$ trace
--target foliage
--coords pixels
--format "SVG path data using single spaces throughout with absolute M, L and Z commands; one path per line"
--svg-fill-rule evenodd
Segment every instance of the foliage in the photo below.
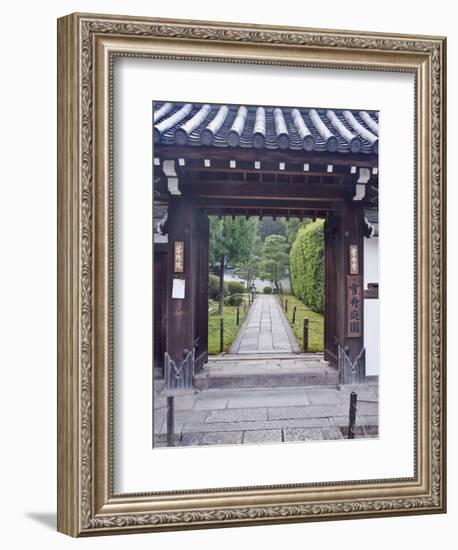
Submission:
M 299 229 L 304 226 L 312 222 L 312 219 L 307 218 L 302 221 L 298 218 L 293 218 L 289 220 L 285 219 L 283 223 L 284 227 L 285 235 L 289 244 L 292 245 L 296 239 Z
M 266 217 L 259 221 L 258 228 L 258 233 L 261 240 L 264 241 L 269 236 L 274 234 L 279 235 L 284 235 L 285 231 L 283 222 L 280 218 L 275 220 L 271 217 Z
M 243 302 L 243 296 L 239 294 L 233 294 L 224 300 L 226 305 L 235 306 L 240 306 Z
M 322 314 L 314 312 L 310 309 L 301 301 L 296 297 L 292 295 L 288 295 L 288 312 L 285 312 L 285 315 L 292 328 L 293 332 L 300 347 L 303 349 L 303 322 L 304 318 L 307 318 L 309 323 L 308 346 L 308 352 L 323 352 L 324 346 L 324 318 Z M 296 307 L 295 323 L 292 324 L 293 313 L 295 305 Z
M 263 288 L 263 293 L 266 294 L 272 294 L 272 288 L 267 286 Z
M 231 295 L 237 294 L 241 294 L 245 292 L 245 286 L 243 283 L 235 281 L 229 281 L 231 282 L 227 282 L 227 286 L 228 292 Z
M 235 338 L 246 315 L 245 310 L 241 307 L 239 311 L 240 321 L 240 325 L 236 325 L 237 307 L 235 306 L 225 306 L 223 315 L 216 311 L 209 315 L 209 320 L 208 327 L 209 331 L 208 336 L 208 351 L 209 355 L 220 354 L 220 320 L 223 316 L 224 322 L 224 351 L 227 352 Z
M 235 264 L 249 260 L 252 254 L 255 240 L 257 223 L 254 219 L 246 219 L 243 217 L 237 217 L 233 219 L 229 217 L 225 217 L 220 219 L 216 217 L 210 217 L 210 236 L 209 259 L 212 264 L 219 264 L 220 289 L 223 289 L 224 273 L 225 266 L 229 263 L 235 265 Z M 220 292 L 219 312 L 222 313 L 223 307 L 223 297 Z
M 237 217 L 233 219 L 230 217 L 223 217 L 221 220 L 214 216 L 210 216 L 210 245 L 209 254 L 211 263 L 219 265 L 223 255 L 226 263 L 235 264 L 249 260 L 251 256 L 256 235 L 256 220 L 251 218 L 247 220 L 243 217 Z
M 220 299 L 219 298 L 219 277 L 215 275 L 211 274 L 209 276 L 209 297 L 214 300 Z M 224 294 L 225 296 L 228 292 L 228 285 L 225 281 L 224 286 Z
M 266 238 L 262 249 L 262 253 L 260 261 L 260 278 L 272 281 L 275 285 L 275 286 L 278 291 L 279 281 L 287 276 L 288 271 L 287 270 L 289 259 L 288 251 L 289 247 L 285 236 L 281 235 L 270 235 Z
M 237 276 L 246 281 L 246 288 L 249 289 L 252 283 L 257 276 L 259 272 L 259 257 L 256 255 L 252 255 L 249 260 L 239 263 L 236 267 L 235 272 Z M 255 244 L 256 247 L 256 241 Z
M 290 273 L 292 289 L 293 293 L 315 312 L 319 313 L 323 313 L 324 309 L 324 235 L 323 231 L 324 223 L 322 219 L 306 225 L 300 229 L 294 242 L 290 252 Z

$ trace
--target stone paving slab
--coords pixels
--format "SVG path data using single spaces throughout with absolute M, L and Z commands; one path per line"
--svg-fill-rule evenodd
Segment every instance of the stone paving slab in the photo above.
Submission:
M 204 410 L 219 409 L 223 409 L 227 407 L 228 399 L 224 397 L 214 397 L 209 399 L 202 398 L 198 398 L 194 406 L 194 410 Z
M 230 432 L 224 431 L 220 432 L 212 432 L 204 434 L 202 440 L 202 445 L 217 445 L 238 444 L 242 443 L 243 437 L 243 432 L 239 432 L 233 431 Z
M 360 419 L 361 423 L 365 425 L 378 425 L 378 416 L 375 415 L 369 416 L 364 415 L 360 417 Z
M 285 428 L 284 431 L 284 439 L 286 442 L 293 441 L 323 440 L 324 439 L 322 431 L 320 428 Z
M 180 443 L 179 441 L 179 446 L 195 446 L 202 445 L 202 441 L 205 434 L 199 433 L 185 433 L 182 437 Z
M 303 405 L 311 404 L 304 389 L 294 389 L 280 391 L 277 389 L 260 389 L 250 392 L 249 391 L 242 393 L 241 390 L 228 399 L 227 408 L 240 408 L 260 406 Z
M 348 412 L 349 410 L 348 405 L 335 404 L 333 405 L 312 405 L 304 407 L 269 407 L 268 414 L 269 420 L 279 419 L 298 418 L 304 417 L 313 418 L 326 418 L 347 414 L 347 423 L 348 421 Z
M 258 407 L 254 408 L 234 409 L 212 410 L 206 418 L 206 423 L 219 422 L 237 422 L 244 421 L 267 420 L 267 408 L 263 407 Z
M 348 414 L 345 416 L 337 416 L 330 418 L 330 421 L 334 426 L 339 427 L 344 427 L 348 426 L 349 422 L 349 418 Z M 355 425 L 361 426 L 361 425 L 365 424 L 364 417 L 361 417 L 361 415 L 357 414 L 355 420 Z
M 348 396 L 337 389 L 328 388 L 316 389 L 305 390 L 310 402 L 314 405 L 330 404 L 336 402 L 349 401 L 349 396 Z
M 281 428 L 276 430 L 264 430 L 246 431 L 244 435 L 243 442 L 245 444 L 250 444 L 265 443 L 275 443 L 282 442 L 282 432 Z
M 167 447 L 167 438 L 165 434 L 161 434 L 156 436 L 154 439 L 154 443 L 153 448 Z M 175 444 L 176 447 L 180 447 L 182 445 L 181 440 L 181 438 L 180 434 L 175 434 L 174 440 Z
M 191 396 L 176 397 L 175 428 L 176 446 L 223 445 L 247 443 L 268 443 L 296 441 L 329 440 L 337 440 L 347 438 L 348 424 L 349 398 L 352 389 L 365 398 L 357 403 L 355 434 L 356 438 L 378 438 L 378 404 L 373 385 L 365 384 L 352 387 L 345 386 L 340 389 L 333 387 L 281 388 L 269 389 L 230 389 L 206 390 Z M 154 447 L 164 447 L 166 443 L 166 398 L 156 396 L 154 418 Z
M 322 433 L 324 441 L 325 440 L 336 440 L 343 439 L 342 431 L 338 428 L 333 426 L 329 427 L 327 427 L 321 428 Z
M 329 427 L 330 425 L 328 418 L 294 418 L 292 419 L 253 421 L 225 422 L 195 423 L 185 423 L 182 432 L 187 433 L 200 432 L 205 433 L 215 431 L 241 431 L 279 429 L 287 427 L 295 428 L 296 427 Z
M 183 421 L 175 421 L 174 428 L 175 426 L 175 435 L 179 434 L 178 435 L 182 434 L 183 430 L 184 430 L 185 422 Z M 167 427 L 166 420 L 164 420 L 160 426 L 155 432 L 155 433 L 159 435 L 163 435 L 167 433 Z

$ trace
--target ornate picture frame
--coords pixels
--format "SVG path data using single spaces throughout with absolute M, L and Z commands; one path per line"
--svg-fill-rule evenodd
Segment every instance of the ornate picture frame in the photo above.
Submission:
M 397 35 L 331 30 L 86 14 L 74 14 L 58 19 L 58 499 L 58 530 L 74 537 L 135 532 L 221 527 L 445 512 L 446 501 L 445 434 L 445 76 L 446 42 L 444 37 Z M 113 130 L 113 59 L 127 57 L 233 63 L 411 73 L 415 79 L 415 304 L 414 477 L 408 478 L 314 483 L 157 492 L 115 494 L 113 490 L 113 268 Z

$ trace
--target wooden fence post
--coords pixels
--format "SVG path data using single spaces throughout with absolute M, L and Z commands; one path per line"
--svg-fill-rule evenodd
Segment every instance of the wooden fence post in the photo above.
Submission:
M 224 320 L 222 317 L 220 320 L 220 353 L 223 353 L 224 349 Z
M 174 397 L 175 396 L 171 395 L 167 397 L 167 446 L 174 446 Z
M 240 322 L 240 307 L 237 307 L 236 318 L 236 325 L 238 326 Z
M 348 434 L 348 439 L 355 439 L 355 424 L 357 404 L 357 395 L 353 390 L 350 395 L 349 421 Z
M 287 314 L 288 310 L 288 299 L 285 299 L 285 311 Z
M 308 319 L 306 318 L 304 318 L 303 323 L 303 349 L 306 354 L 308 350 Z
M 297 306 L 295 306 L 293 307 L 292 324 L 295 324 L 296 314 Z

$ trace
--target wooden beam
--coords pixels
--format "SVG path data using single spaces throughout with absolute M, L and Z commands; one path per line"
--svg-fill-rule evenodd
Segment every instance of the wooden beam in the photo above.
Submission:
M 281 157 L 280 158 L 271 160 L 262 160 L 261 170 L 265 171 L 274 172 L 279 170 L 299 173 L 304 171 L 304 164 L 308 165 L 308 171 L 315 170 L 322 172 L 326 171 L 328 166 L 333 166 L 333 172 L 345 174 L 352 173 L 352 167 L 355 173 L 357 166 L 349 163 L 338 164 L 334 166 L 334 162 L 324 162 L 306 163 L 303 158 L 294 161 Z M 235 160 L 234 158 L 212 157 L 204 157 L 210 159 L 212 168 L 219 171 L 244 171 L 254 169 L 253 161 L 241 159 Z M 202 158 L 186 158 L 186 167 L 190 170 L 204 170 L 204 164 Z M 179 157 L 178 160 L 184 161 L 178 164 L 183 165 L 185 159 Z M 369 167 L 359 163 L 358 167 Z M 159 163 L 160 161 L 159 157 L 155 157 Z M 375 168 L 375 165 L 370 168 Z
M 286 184 L 271 182 L 272 183 L 250 182 L 232 182 L 224 183 L 216 181 L 212 181 L 198 182 L 185 180 L 181 185 L 182 192 L 188 196 L 205 197 L 265 199 L 265 198 L 274 199 L 303 200 L 307 199 L 327 202 L 328 201 L 348 199 L 352 198 L 354 191 L 354 186 L 349 184 L 318 184 L 290 183 Z
M 293 211 L 296 215 L 301 213 L 306 216 L 308 212 L 331 211 L 339 211 L 347 207 L 347 201 L 333 201 L 323 202 L 311 200 L 297 201 L 296 203 L 289 201 L 258 200 L 240 199 L 231 199 L 227 198 L 223 200 L 211 198 L 195 198 L 196 207 L 208 209 L 215 211 L 227 209 L 237 211 L 244 213 L 253 210 L 251 209 L 275 210 L 280 217 L 280 212 L 285 213 L 289 210 L 292 216 Z
M 224 159 L 228 162 L 232 159 L 239 161 L 246 161 L 253 162 L 257 160 L 264 162 L 271 162 L 288 161 L 301 163 L 316 164 L 333 164 L 334 166 L 343 165 L 347 166 L 356 165 L 364 167 L 371 167 L 378 166 L 378 154 L 372 154 L 359 153 L 317 152 L 318 151 L 309 152 L 303 150 L 270 150 L 250 148 L 227 148 L 199 146 L 174 146 L 156 144 L 154 154 L 162 160 L 167 159 L 185 158 L 201 160 L 203 157 L 213 159 Z
M 277 168 L 271 167 L 267 167 L 263 164 L 261 169 L 245 168 L 238 166 L 237 168 L 217 167 L 211 166 L 211 169 L 206 169 L 201 165 L 199 168 L 188 166 L 189 170 L 187 169 L 182 171 L 183 175 L 185 175 L 189 178 L 192 172 L 197 174 L 197 178 L 208 173 L 223 174 L 232 173 L 230 174 L 254 173 L 259 174 L 260 172 L 265 176 L 270 175 L 275 176 L 279 175 L 302 176 L 325 176 L 332 177 L 351 176 L 350 170 L 347 170 L 346 167 L 339 167 L 339 170 L 333 170 L 333 165 L 323 165 L 322 169 L 315 168 L 309 171 L 288 169 L 283 162 L 278 164 Z
M 203 210 L 210 216 L 226 216 L 231 217 L 234 219 L 239 216 L 248 219 L 251 217 L 258 217 L 261 219 L 264 217 L 271 217 L 274 219 L 286 217 L 286 211 L 278 211 L 278 209 L 274 207 L 270 208 L 264 208 L 254 207 L 247 212 L 246 208 L 235 209 L 233 208 L 223 209 L 217 210 L 219 209 L 206 208 Z M 320 211 L 304 210 L 306 211 L 291 210 L 289 214 L 289 218 L 301 218 L 301 214 L 311 218 L 314 213 L 317 218 L 326 218 L 328 211 Z

